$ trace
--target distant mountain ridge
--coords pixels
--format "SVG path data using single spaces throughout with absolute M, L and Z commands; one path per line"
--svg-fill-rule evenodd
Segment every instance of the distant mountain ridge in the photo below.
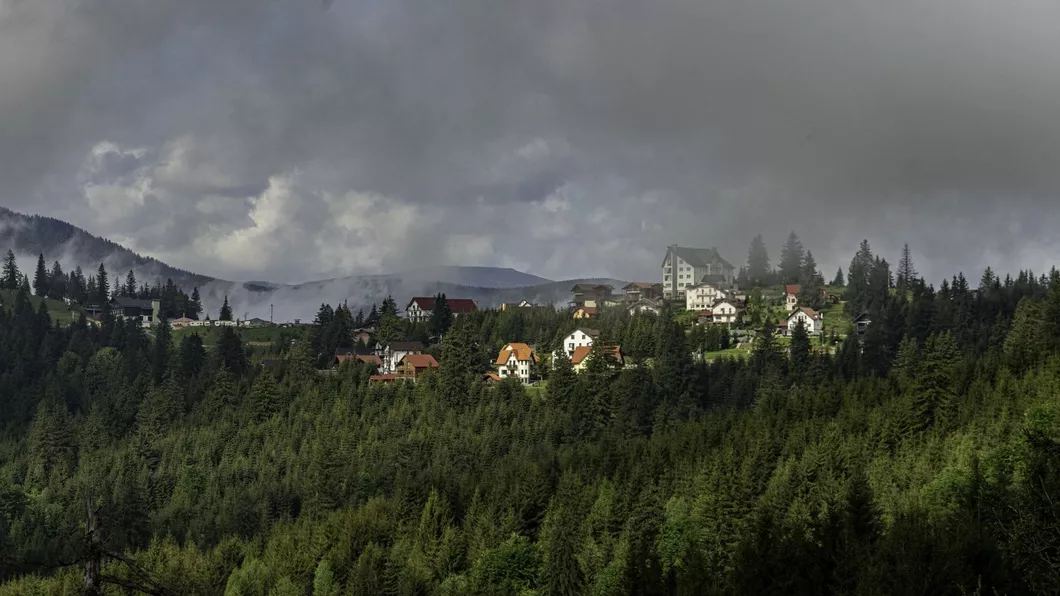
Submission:
M 20 269 L 31 275 L 38 254 L 43 253 L 49 265 L 58 259 L 66 271 L 80 265 L 86 274 L 92 274 L 102 262 L 114 280 L 123 280 L 127 271 L 133 270 L 141 284 L 171 279 L 186 291 L 198 286 L 207 315 L 215 317 L 226 295 L 236 316 L 258 317 L 268 320 L 271 315 L 277 321 L 311 318 L 322 303 L 335 304 L 346 301 L 352 308 L 367 308 L 392 295 L 402 309 L 412 297 L 444 293 L 451 297 L 475 299 L 480 308 L 494 307 L 506 302 L 531 301 L 537 304 L 563 306 L 571 299 L 571 287 L 577 283 L 607 283 L 619 288 L 627 282 L 615 279 L 597 278 L 555 281 L 507 268 L 449 266 L 419 269 L 399 273 L 350 276 L 295 284 L 283 284 L 266 281 L 234 282 L 198 274 L 174 267 L 156 259 L 139 255 L 120 245 L 58 219 L 18 213 L 0 206 L 0 253 L 12 248 L 18 257 Z

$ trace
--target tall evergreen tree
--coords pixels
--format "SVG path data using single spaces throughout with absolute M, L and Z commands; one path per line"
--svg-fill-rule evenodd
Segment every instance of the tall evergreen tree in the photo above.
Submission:
M 800 289 L 798 297 L 799 304 L 805 306 L 818 310 L 822 308 L 824 304 L 823 294 L 824 288 L 824 281 L 821 275 L 817 270 L 817 266 L 812 254 L 812 252 L 807 251 L 804 260 L 801 272 L 799 277 Z
M 67 275 L 65 275 L 59 262 L 55 261 L 48 276 L 48 285 L 47 296 L 53 299 L 61 300 L 67 297 L 68 293 L 67 287 L 68 283 Z
M 223 321 L 233 321 L 233 315 L 232 310 L 229 304 L 227 295 L 225 295 L 222 307 L 221 307 L 218 320 Z
M 33 281 L 33 285 L 34 295 L 42 297 L 47 296 L 50 286 L 46 264 L 42 252 L 39 256 Z
M 198 319 L 203 310 L 200 294 L 198 288 L 194 287 L 192 292 L 187 316 L 194 319 Z
M 222 327 L 218 340 L 217 347 L 217 354 L 219 365 L 234 375 L 239 375 L 243 373 L 247 365 L 246 354 L 244 350 L 243 343 L 238 333 L 230 327 Z
M 151 361 L 152 381 L 157 385 L 161 384 L 166 375 L 169 366 L 172 343 L 172 334 L 169 322 L 163 315 L 155 326 L 154 333 L 154 343 L 152 348 Z
M 138 288 L 134 272 L 130 269 L 127 274 L 125 284 L 122 290 L 122 295 L 128 297 L 136 297 Z
M 12 250 L 9 249 L 6 255 L 3 268 L 2 285 L 4 289 L 15 290 L 20 288 L 22 276 L 17 266 L 16 258 Z
M 804 325 L 801 320 L 795 325 L 791 335 L 790 353 L 791 367 L 794 374 L 805 374 L 809 367 L 811 349 L 810 338 Z
M 846 284 L 842 268 L 840 267 L 837 272 L 830 285 L 838 286 L 842 287 Z
M 444 336 L 452 324 L 454 315 L 449 305 L 445 293 L 440 293 L 435 296 L 434 309 L 432 312 L 430 324 L 432 332 L 439 336 Z
M 107 272 L 103 263 L 101 263 L 98 268 L 96 278 L 96 294 L 93 298 L 103 309 L 107 309 L 110 301 L 110 287 Z
M 790 284 L 798 283 L 803 270 L 805 253 L 803 245 L 793 230 L 789 236 L 781 252 L 780 271 L 783 283 Z
M 917 279 L 918 274 L 915 268 L 908 244 L 905 244 L 902 251 L 902 255 L 899 262 L 896 280 L 896 286 L 900 292 L 908 290 L 913 280 Z
M 577 555 L 583 540 L 584 498 L 581 481 L 571 472 L 567 472 L 561 478 L 556 492 L 549 504 L 542 529 L 541 543 L 543 560 L 539 584 L 545 594 L 560 596 L 576 596 L 583 593 L 584 574 L 578 562 Z
M 206 354 L 201 337 L 197 334 L 190 334 L 184 336 L 181 340 L 179 354 L 179 375 L 181 379 L 190 379 L 195 377 L 202 371 L 206 358 Z
M 476 341 L 472 327 L 468 324 L 456 324 L 445 337 L 442 342 L 439 369 L 442 394 L 447 401 L 456 405 L 467 404 L 470 384 L 476 382 L 482 366 L 477 355 Z M 388 312 L 387 316 L 394 316 Z
M 756 235 L 751 244 L 748 256 L 747 274 L 748 280 L 751 286 L 757 286 L 768 285 L 771 277 L 770 262 L 768 251 L 761 235 Z

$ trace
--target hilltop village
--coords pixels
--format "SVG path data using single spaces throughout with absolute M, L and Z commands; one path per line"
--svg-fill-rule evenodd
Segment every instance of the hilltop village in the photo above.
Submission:
M 99 326 L 106 315 L 152 331 L 162 323 L 178 337 L 192 333 L 217 343 L 221 329 L 232 328 L 251 359 L 257 353 L 262 366 L 280 368 L 294 345 L 307 340 L 319 371 L 333 373 L 348 365 L 370 369 L 369 383 L 415 382 L 439 367 L 438 357 L 445 334 L 462 317 L 478 328 L 478 360 L 469 366 L 481 371 L 483 382 L 493 383 L 511 379 L 534 387 L 546 381 L 552 364 L 562 358 L 576 374 L 587 369 L 595 359 L 609 368 L 633 368 L 651 365 L 650 336 L 660 316 L 672 321 L 684 330 L 690 355 L 700 361 L 747 356 L 764 333 L 779 346 L 810 339 L 814 350 L 832 353 L 849 333 L 864 333 L 871 321 L 867 311 L 852 312 L 844 297 L 846 286 L 842 271 L 826 286 L 813 257 L 792 232 L 782 253 L 780 267 L 772 269 L 761 236 L 753 241 L 746 266 L 737 268 L 714 248 L 696 248 L 673 245 L 664 250 L 656 280 L 631 282 L 622 287 L 594 284 L 574 284 L 568 304 L 538 304 L 525 300 L 482 310 L 472 299 L 444 295 L 412 297 L 402 308 L 391 298 L 354 314 L 348 304 L 322 306 L 312 324 L 285 323 L 234 317 L 226 297 L 216 320 L 204 315 L 197 287 L 189 294 L 169 281 L 151 286 L 139 284 L 130 270 L 123 283 L 110 284 L 104 265 L 87 277 L 79 268 L 66 275 L 57 261 L 49 271 L 41 254 L 33 282 L 18 271 L 13 253 L 8 253 L 1 282 L 9 291 L 22 290 L 43 301 L 49 309 L 68 307 L 67 317 L 83 316 L 87 324 Z M 874 266 L 866 243 L 860 252 L 865 272 Z M 496 320 L 513 330 L 501 333 L 483 322 Z M 890 266 L 877 258 L 874 265 Z

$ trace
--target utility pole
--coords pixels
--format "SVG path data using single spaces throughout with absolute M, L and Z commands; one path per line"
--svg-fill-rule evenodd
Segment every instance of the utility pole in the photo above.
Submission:
M 274 323 L 274 305 L 270 303 L 270 323 Z

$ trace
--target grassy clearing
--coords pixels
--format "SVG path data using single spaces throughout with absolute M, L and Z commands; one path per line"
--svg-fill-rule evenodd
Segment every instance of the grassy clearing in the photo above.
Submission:
M 55 300 L 36 296 L 30 296 L 29 299 L 34 309 L 38 309 L 41 302 L 43 301 L 53 322 L 61 326 L 68 326 L 79 318 L 81 313 L 81 309 L 68 307 L 65 303 L 59 300 Z M 17 292 L 10 290 L 0 290 L 0 298 L 6 308 L 10 308 L 17 296 Z
M 703 357 L 705 361 L 712 361 L 721 358 L 735 357 L 736 358 L 745 358 L 750 354 L 750 350 L 742 348 L 730 348 L 730 349 L 705 353 Z

